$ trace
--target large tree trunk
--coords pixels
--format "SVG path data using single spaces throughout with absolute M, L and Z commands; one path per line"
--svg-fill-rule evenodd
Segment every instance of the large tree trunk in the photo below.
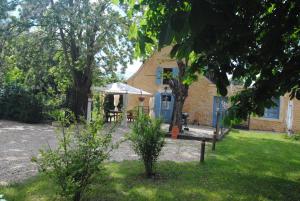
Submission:
M 81 118 L 79 117 L 84 117 L 85 119 L 87 112 L 87 107 L 89 91 L 89 88 L 85 86 L 73 86 L 70 90 L 68 95 L 68 105 L 69 107 L 75 115 L 77 120 Z
M 75 192 L 73 199 L 73 201 L 80 201 L 81 199 L 81 193 L 82 192 L 79 191 Z
M 180 131 L 182 130 L 182 108 L 183 110 L 184 101 L 182 101 L 182 100 L 175 97 L 173 112 L 171 122 L 169 129 L 170 132 L 175 124 L 176 125 L 177 125 Z
M 171 79 L 169 85 L 171 89 L 175 99 L 174 104 L 173 112 L 171 122 L 169 128 L 170 132 L 172 130 L 173 126 L 177 125 L 179 129 L 181 132 L 182 126 L 182 111 L 185 100 L 188 95 L 188 92 L 189 86 L 185 84 L 183 84 L 183 78 L 185 73 L 185 69 L 186 65 L 181 61 L 179 61 L 177 62 L 179 71 L 178 73 L 178 77 Z
M 80 118 L 86 118 L 87 112 L 87 108 L 88 100 L 90 92 L 91 82 L 90 76 L 86 76 L 82 75 L 84 76 L 77 76 L 74 78 L 74 83 L 72 87 L 69 91 L 68 96 L 67 103 L 68 101 L 68 107 L 71 109 L 75 116 L 77 120 L 80 120 Z

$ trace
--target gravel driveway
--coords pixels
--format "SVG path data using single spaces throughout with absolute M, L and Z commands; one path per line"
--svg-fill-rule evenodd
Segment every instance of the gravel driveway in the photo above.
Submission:
M 54 146 L 56 142 L 55 138 L 56 136 L 51 126 L 43 124 L 26 124 L 9 121 L 5 121 L 1 120 L 0 123 L 0 185 L 3 185 L 9 182 L 13 182 L 22 180 L 31 176 L 35 175 L 37 171 L 36 165 L 30 162 L 32 156 L 37 156 L 39 149 L 43 148 L 43 146 Z
M 27 124 L 9 121 L 0 120 L 0 185 L 5 185 L 9 183 L 21 181 L 37 173 L 37 166 L 30 161 L 32 156 L 37 156 L 39 149 L 50 146 L 52 148 L 56 146 L 56 135 L 52 126 L 45 124 Z M 187 140 L 178 140 L 166 139 L 166 145 L 163 149 L 159 160 L 186 161 L 190 161 L 199 160 L 200 154 L 200 142 Z M 111 156 L 111 161 L 134 160 L 139 159 L 132 149 L 129 142 L 123 142 L 118 149 L 114 150 Z M 115 133 L 113 135 L 113 141 L 116 142 L 124 138 L 124 134 L 129 132 L 129 129 L 120 127 L 116 129 Z

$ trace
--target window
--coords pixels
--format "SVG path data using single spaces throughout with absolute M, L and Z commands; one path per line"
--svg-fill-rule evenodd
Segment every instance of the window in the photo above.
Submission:
M 164 85 L 168 85 L 170 80 L 172 77 L 172 68 L 163 68 L 163 83 Z
M 279 119 L 280 113 L 280 99 L 278 98 L 279 99 L 275 99 L 273 100 L 277 106 L 276 106 L 269 108 L 265 108 L 264 115 L 263 117 L 266 118 L 275 119 Z
M 169 110 L 170 109 L 171 95 L 162 95 L 162 100 L 161 98 L 162 102 L 162 109 L 165 110 Z

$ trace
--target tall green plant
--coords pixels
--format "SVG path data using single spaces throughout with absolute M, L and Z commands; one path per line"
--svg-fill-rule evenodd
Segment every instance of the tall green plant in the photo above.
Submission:
M 159 119 L 152 119 L 147 115 L 140 113 L 136 120 L 133 124 L 132 131 L 129 138 L 132 143 L 133 148 L 142 161 L 143 161 L 147 177 L 149 178 L 154 175 L 154 168 L 160 153 L 162 149 L 165 144 L 165 133 L 161 129 L 161 125 L 162 121 Z
M 78 201 L 82 200 L 83 195 L 87 191 L 89 186 L 92 182 L 92 176 L 104 169 L 101 164 L 107 159 L 112 148 L 111 143 L 111 134 L 103 133 L 101 120 L 97 119 L 88 124 L 84 124 L 70 123 L 75 121 L 74 115 L 69 111 L 67 112 L 58 112 L 57 116 L 60 124 L 58 139 L 59 143 L 57 149 L 41 150 L 41 157 L 33 160 L 38 163 L 40 170 L 47 174 L 57 183 L 60 188 L 59 194 L 69 200 Z M 65 125 L 71 125 L 68 127 Z

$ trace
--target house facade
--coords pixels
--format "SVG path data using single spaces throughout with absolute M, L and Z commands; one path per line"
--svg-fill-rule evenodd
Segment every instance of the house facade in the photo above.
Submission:
M 151 100 L 154 104 L 149 103 L 149 97 L 145 97 L 144 106 L 153 107 L 154 112 L 156 117 L 163 118 L 165 122 L 170 122 L 171 118 L 174 101 L 171 91 L 168 85 L 168 79 L 161 75 L 168 74 L 178 75 L 178 69 L 176 60 L 170 58 L 169 55 L 171 47 L 165 47 L 160 52 L 156 52 L 146 61 L 145 61 L 138 71 L 127 80 L 128 84 L 152 93 L 154 98 Z M 187 112 L 189 115 L 189 121 L 192 123 L 209 126 L 214 126 L 216 123 L 216 110 L 223 111 L 226 109 L 226 98 L 220 97 L 217 93 L 216 85 L 204 76 L 199 76 L 198 80 L 193 83 L 189 88 L 188 96 L 183 107 L 183 112 Z M 274 108 L 266 109 L 264 117 L 250 117 L 248 124 L 250 129 L 259 130 L 264 130 L 280 132 L 285 132 L 289 129 L 299 133 L 300 129 L 300 101 L 296 100 L 290 101 L 288 95 L 285 95 L 278 100 L 274 100 L 278 103 L 278 107 Z M 129 109 L 132 109 L 139 104 L 138 96 L 130 96 L 128 101 Z M 229 86 L 228 89 L 228 96 L 230 96 L 238 91 L 238 87 Z

